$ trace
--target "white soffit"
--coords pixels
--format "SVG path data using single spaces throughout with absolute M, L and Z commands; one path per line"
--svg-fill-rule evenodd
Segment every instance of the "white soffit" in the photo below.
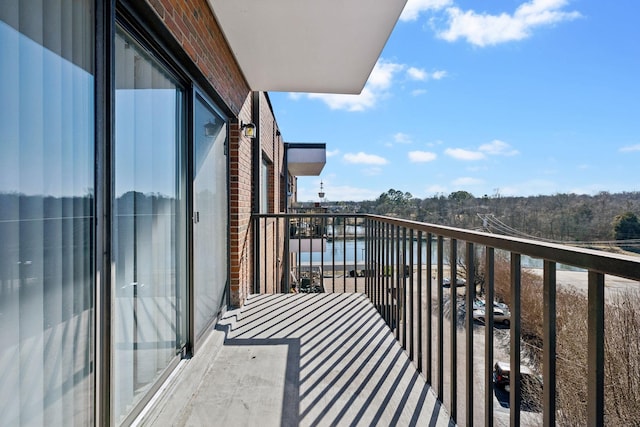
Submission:
M 251 89 L 258 91 L 278 91 L 357 94 L 361 92 L 379 56 L 404 7 L 406 0 L 208 0 L 219 24 Z
M 317 148 L 296 147 L 287 149 L 287 160 L 289 173 L 294 176 L 319 176 L 326 163 L 326 148 Z

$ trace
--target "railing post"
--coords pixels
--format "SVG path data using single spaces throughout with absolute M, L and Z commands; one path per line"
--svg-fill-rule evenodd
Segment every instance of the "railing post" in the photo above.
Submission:
M 440 401 L 443 401 L 443 385 L 444 363 L 443 334 L 444 330 L 443 295 L 443 257 L 444 251 L 443 236 L 438 235 L 437 240 L 437 284 L 437 293 L 438 317 L 437 321 L 438 339 L 437 369 L 438 373 L 438 397 Z
M 400 226 L 394 226 L 395 252 L 395 304 L 396 302 L 395 311 L 395 332 L 396 340 L 400 341 L 400 322 L 401 310 L 400 303 L 401 305 L 400 286 L 401 281 L 400 274 Z
M 370 249 L 370 232 L 368 226 L 368 220 L 365 219 L 365 222 L 363 223 L 365 234 L 364 238 L 363 251 L 365 256 L 363 257 L 364 269 L 364 282 L 365 292 L 371 302 L 375 305 L 375 299 L 372 294 L 370 287 L 370 281 L 367 276 L 367 273 L 369 265 Z
M 543 321 L 544 329 L 543 336 L 543 424 L 550 427 L 555 425 L 556 398 L 556 263 L 544 260 L 543 295 L 544 306 Z
M 343 217 L 343 228 L 342 232 L 343 236 L 343 257 L 342 268 L 344 273 L 343 276 L 343 293 L 346 293 L 346 284 L 347 276 L 346 265 L 346 261 L 347 245 L 346 247 L 347 232 L 346 225 L 347 221 L 347 217 Z
M 433 269 L 432 266 L 433 261 L 432 240 L 432 234 L 428 232 L 426 236 L 427 246 L 427 257 L 426 261 L 427 265 L 426 274 L 426 278 L 427 282 L 426 291 L 427 296 L 426 301 L 426 347 L 425 351 L 426 355 L 426 376 L 427 382 L 432 383 L 433 376 L 432 365 L 432 347 L 433 349 L 432 340 L 433 336 L 432 329 L 432 278 Z
M 604 275 L 590 270 L 588 273 L 588 354 L 587 358 L 588 362 L 587 389 L 588 393 L 587 398 L 587 425 L 592 426 L 600 426 L 604 425 L 604 298 L 605 294 L 604 279 Z
M 383 274 L 384 268 L 384 230 L 385 224 L 376 221 L 376 227 L 377 239 L 376 243 L 377 247 L 377 256 L 376 258 L 377 264 L 375 267 L 376 283 L 377 281 L 378 300 L 380 305 L 379 310 L 384 319 L 385 312 L 384 311 L 384 278 Z
M 336 244 L 335 235 L 336 229 L 335 231 L 336 225 L 336 216 L 332 217 L 332 257 L 331 255 L 332 261 L 332 292 L 335 292 L 335 248 Z
M 254 245 L 255 250 L 253 260 L 254 267 L 253 272 L 254 289 L 253 290 L 254 293 L 259 294 L 260 292 L 260 271 L 261 267 L 260 258 L 261 251 L 260 250 L 260 239 L 261 235 L 260 230 L 260 224 L 261 218 L 258 216 L 254 216 L 253 218 L 254 234 Z
M 520 351 L 521 329 L 521 255 L 517 253 L 511 253 L 511 299 L 512 315 L 510 325 L 510 385 L 509 399 L 510 401 L 510 425 L 514 427 L 520 426 L 521 390 L 520 375 L 520 368 L 521 358 Z
M 354 221 L 354 292 L 358 293 L 358 271 L 357 267 L 358 263 L 357 257 L 358 242 L 357 221 L 356 217 L 353 217 Z M 346 259 L 346 255 L 345 253 L 345 257 Z
M 473 327 L 473 305 L 475 294 L 475 256 L 473 243 L 467 242 L 466 247 L 466 261 L 467 267 L 466 290 L 466 315 L 465 319 L 466 325 L 466 364 L 465 368 L 466 374 L 466 422 L 468 426 L 473 425 L 473 338 L 474 334 Z
M 267 273 L 269 270 L 268 256 L 270 251 L 268 249 L 268 226 L 269 218 L 265 217 L 263 220 L 264 224 L 264 230 L 262 239 L 264 244 L 263 263 L 258 270 L 259 276 L 264 278 L 263 280 L 263 284 L 261 287 L 265 294 L 269 292 L 268 284 L 269 286 L 269 278 Z M 263 267 L 264 269 L 264 273 L 260 272 Z
M 485 311 L 485 407 L 485 427 L 493 427 L 493 389 L 494 385 L 491 373 L 493 368 L 493 360 L 494 356 L 493 347 L 494 336 L 493 325 L 493 310 Z M 493 307 L 494 295 L 494 262 L 495 252 L 493 247 L 485 247 L 485 307 Z
M 416 311 L 417 319 L 416 323 L 417 325 L 417 361 L 418 370 L 421 374 L 423 371 L 423 339 L 422 335 L 423 331 L 422 324 L 423 319 L 422 314 L 422 284 L 423 286 L 422 273 L 422 231 L 418 231 L 417 238 L 417 293 L 416 297 L 417 301 L 417 307 Z
M 450 367 L 450 399 L 451 405 L 450 412 L 453 419 L 457 419 L 457 316 L 457 252 L 457 239 L 450 238 L 450 254 L 449 258 L 450 278 Z
M 406 227 L 402 227 L 402 239 L 401 256 L 399 260 L 399 269 L 398 273 L 401 274 L 402 279 L 401 280 L 402 286 L 400 299 L 402 306 L 402 343 L 403 349 L 407 350 L 407 277 L 406 270 L 407 238 Z
M 414 259 L 413 261 L 414 253 L 414 230 L 410 228 L 409 239 L 409 263 L 408 261 L 409 269 L 408 273 L 409 275 L 408 298 L 408 306 L 409 314 L 408 312 L 409 338 L 409 355 L 411 360 L 415 362 L 415 353 L 414 314 L 414 306 L 415 302 L 414 291 L 414 276 L 413 272 L 414 266 Z M 407 271 L 405 271 L 405 278 L 407 274 Z
M 387 273 L 390 264 L 391 242 L 391 225 L 385 222 L 384 227 L 384 262 L 383 271 L 384 277 L 383 281 L 384 287 L 384 304 L 385 318 L 390 328 L 392 323 L 391 318 L 392 314 L 391 310 L 390 277 Z
M 283 253 L 284 263 L 284 274 L 285 288 L 285 292 L 289 292 L 291 287 L 290 278 L 291 274 L 290 255 L 290 229 L 291 225 L 289 216 L 285 218 L 284 243 L 284 249 Z

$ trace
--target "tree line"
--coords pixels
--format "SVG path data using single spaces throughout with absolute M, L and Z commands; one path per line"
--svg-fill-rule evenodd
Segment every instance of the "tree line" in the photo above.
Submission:
M 424 222 L 467 229 L 489 231 L 494 233 L 566 242 L 616 241 L 627 240 L 629 250 L 640 245 L 640 192 L 629 192 L 617 193 L 601 192 L 595 195 L 561 194 L 520 197 L 511 197 L 498 195 L 477 197 L 467 191 L 455 191 L 448 195 L 437 194 L 432 197 L 422 199 L 413 197 L 411 193 L 390 189 L 374 200 L 356 203 L 358 212 L 392 216 Z

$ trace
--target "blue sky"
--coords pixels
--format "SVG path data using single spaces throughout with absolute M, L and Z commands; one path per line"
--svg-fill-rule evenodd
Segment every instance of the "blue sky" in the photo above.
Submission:
M 328 159 L 321 176 L 299 178 L 299 201 L 317 200 L 321 180 L 328 200 L 372 200 L 391 188 L 423 198 L 465 189 L 479 198 L 484 195 L 521 196 L 564 193 L 593 194 L 600 192 L 640 191 L 640 181 L 636 174 L 640 161 L 640 0 L 474 0 L 409 0 L 361 95 L 269 93 L 285 142 L 326 142 Z

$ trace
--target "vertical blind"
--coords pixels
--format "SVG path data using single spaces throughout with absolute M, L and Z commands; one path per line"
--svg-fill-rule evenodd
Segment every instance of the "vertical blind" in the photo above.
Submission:
M 88 425 L 93 423 L 93 315 L 94 276 L 93 272 L 94 106 L 93 48 L 94 44 L 92 1 L 30 1 L 6 0 L 0 8 L 0 193 L 0 411 L 2 425 Z

